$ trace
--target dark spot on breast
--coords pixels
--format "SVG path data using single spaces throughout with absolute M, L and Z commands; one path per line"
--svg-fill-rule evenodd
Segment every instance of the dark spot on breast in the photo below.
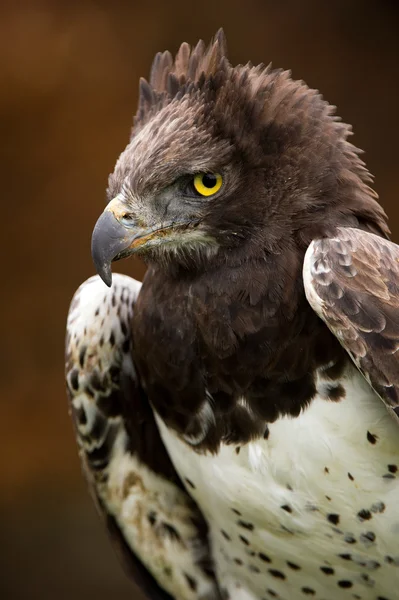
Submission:
M 302 593 L 304 593 L 306 595 L 315 595 L 315 591 L 311 588 L 306 586 L 301 588 Z
M 107 428 L 108 423 L 106 419 L 102 415 L 97 412 L 92 425 L 89 436 L 93 440 L 99 441 L 103 436 Z
M 191 480 L 186 477 L 185 480 L 188 485 L 193 489 L 196 489 L 194 484 Z
M 267 591 L 270 596 L 273 597 L 277 597 L 277 593 L 271 589 L 268 589 Z
M 88 385 L 86 386 L 85 387 L 84 392 L 88 397 L 93 398 L 95 397 L 95 394 Z
M 240 534 L 239 538 L 245 545 L 249 546 L 250 543 L 249 543 L 248 539 L 241 535 Z
M 267 440 L 269 437 L 270 431 L 268 426 L 266 424 L 266 427 L 264 433 L 263 438 Z
M 242 513 L 238 510 L 234 508 L 231 508 L 231 509 L 236 515 L 241 516 L 242 516 Z
M 190 575 L 189 575 L 186 573 L 184 573 L 185 578 L 190 589 L 195 592 L 196 591 L 198 586 L 197 583 L 196 579 Z
M 260 573 L 260 569 L 255 565 L 250 564 L 249 566 L 249 570 L 252 572 L 256 573 Z
M 361 542 L 365 543 L 374 542 L 376 538 L 376 537 L 374 533 L 375 532 L 369 531 L 362 534 L 361 534 L 359 538 Z
M 126 338 L 123 343 L 122 346 L 122 350 L 126 355 L 129 351 L 130 347 L 130 338 Z
M 358 517 L 360 521 L 368 520 L 372 518 L 372 515 L 370 511 L 365 509 L 361 509 L 357 514 L 357 518 Z
M 354 585 L 353 584 L 351 581 L 347 580 L 339 580 L 338 582 L 338 586 L 342 588 L 350 588 Z
M 367 439 L 369 442 L 370 443 L 374 445 L 377 441 L 378 437 L 377 435 L 373 434 L 369 431 L 367 431 Z
M 79 372 L 77 369 L 73 369 L 70 373 L 70 384 L 73 390 L 77 391 L 79 388 Z
M 395 475 L 394 475 L 390 473 L 386 474 L 384 474 L 383 477 L 384 479 L 388 479 L 393 480 L 391 479 L 396 479 Z
M 83 345 L 80 350 L 79 355 L 79 363 L 81 367 L 82 369 L 84 365 L 84 361 L 87 350 L 87 346 L 85 345 Z
M 378 561 L 374 560 L 369 560 L 365 559 L 365 560 L 356 561 L 357 563 L 371 570 L 375 570 L 379 568 L 380 568 L 381 564 Z
M 106 389 L 104 381 L 100 376 L 100 375 L 97 370 L 96 370 L 92 372 L 92 373 L 89 380 L 90 384 L 91 387 L 96 391 L 104 392 Z
M 98 471 L 103 469 L 107 466 L 110 454 L 117 434 L 118 428 L 117 426 L 109 426 L 103 439 L 101 444 L 86 452 L 87 459 L 90 463 L 92 468 Z
M 99 309 L 98 307 L 95 311 L 94 315 L 96 318 L 99 314 Z
M 128 331 L 127 328 L 127 326 L 124 320 L 122 318 L 120 321 L 121 330 L 123 335 L 126 336 Z
M 328 521 L 335 525 L 337 525 L 338 524 L 340 520 L 340 516 L 338 514 L 332 513 L 330 514 L 328 514 L 327 517 Z
M 325 393 L 329 400 L 334 401 L 332 402 L 337 402 L 346 397 L 346 392 L 344 388 L 341 384 L 336 384 L 338 385 L 330 385 L 326 386 L 325 391 Z
M 161 527 L 166 536 L 177 541 L 181 541 L 181 539 L 180 535 L 174 526 L 164 522 Z
M 381 501 L 379 502 L 373 503 L 371 507 L 371 512 L 376 513 L 383 513 L 385 510 L 385 504 Z
M 333 531 L 338 534 L 341 535 L 343 534 L 343 531 L 340 529 L 336 527 L 332 527 L 332 531 Z
M 172 569 L 169 567 L 164 567 L 163 571 L 166 576 L 170 577 L 172 574 Z
M 118 384 L 120 380 L 120 367 L 114 365 L 110 367 L 109 372 L 110 377 L 112 382 L 116 384 Z
M 83 407 L 81 407 L 75 408 L 72 404 L 72 410 L 75 417 L 75 418 L 80 425 L 85 425 L 87 422 L 87 418 L 86 413 Z
M 329 474 L 329 468 L 328 467 L 324 467 L 324 472 L 325 474 Z
M 102 347 L 104 343 L 104 338 L 102 335 L 99 341 L 99 346 Z
M 254 529 L 254 525 L 252 523 L 244 521 L 240 519 L 240 520 L 237 521 L 237 523 L 239 526 L 251 531 Z
M 399 470 L 398 469 L 397 465 L 393 464 L 389 464 L 388 467 L 388 471 L 391 473 L 395 473 Z
M 348 472 L 348 478 L 352 481 L 354 481 L 354 478 L 351 473 Z
M 345 542 L 349 544 L 355 544 L 356 542 L 356 540 L 353 534 L 345 534 L 344 539 Z
M 239 446 L 238 445 L 235 449 L 236 454 L 238 455 L 240 453 L 241 447 Z
M 289 513 L 292 513 L 292 509 L 290 505 L 286 504 L 284 505 L 282 505 L 281 508 L 285 511 Z
M 345 560 L 350 560 L 348 561 L 352 560 L 352 555 L 348 553 L 343 553 L 338 555 L 339 557 Z
M 300 570 L 301 568 L 300 566 L 292 562 L 288 561 L 286 561 L 286 563 L 288 566 L 290 568 L 294 570 Z
M 331 497 L 327 495 L 325 496 L 328 501 L 331 501 Z
M 268 569 L 268 572 L 274 577 L 280 579 L 285 580 L 286 578 L 285 574 L 278 570 L 274 569 Z
M 153 525 L 155 524 L 157 519 L 156 517 L 156 513 L 155 511 L 151 511 L 147 514 L 147 518 L 150 524 Z
M 221 533 L 223 536 L 227 541 L 231 541 L 231 537 L 227 534 L 227 532 L 222 529 L 221 528 Z
M 263 561 L 267 563 L 271 563 L 272 562 L 270 558 L 265 554 L 261 552 L 259 553 L 258 554 L 259 558 Z
M 244 563 L 243 562 L 242 560 L 238 558 L 234 558 L 234 562 L 238 565 L 240 566 Z
M 112 348 L 115 344 L 115 335 L 113 331 L 111 329 L 111 333 L 109 338 L 109 342 Z
M 90 452 L 86 452 L 87 459 L 90 464 L 90 468 L 96 471 L 101 471 L 105 469 L 108 465 L 109 457 L 109 450 L 105 444 Z
M 329 575 L 333 575 L 335 572 L 333 568 L 326 566 L 321 566 L 320 569 L 324 574 Z

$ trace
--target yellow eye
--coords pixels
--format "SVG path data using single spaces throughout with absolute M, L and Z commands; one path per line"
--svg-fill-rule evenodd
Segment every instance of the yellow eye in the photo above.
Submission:
M 201 196 L 209 196 L 213 195 L 219 191 L 222 185 L 223 180 L 221 175 L 217 173 L 202 173 L 195 175 L 193 183 L 195 189 Z

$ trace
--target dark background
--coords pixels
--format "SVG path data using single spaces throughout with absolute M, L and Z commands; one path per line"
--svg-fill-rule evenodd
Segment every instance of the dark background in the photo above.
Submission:
M 1 261 L 0 428 L 0 596 L 5 599 L 133 599 L 139 597 L 120 569 L 93 508 L 81 477 L 63 385 L 63 337 L 68 304 L 76 287 L 93 272 L 89 249 L 92 226 L 103 207 L 108 174 L 128 138 L 135 107 L 138 77 L 147 74 L 154 52 L 165 49 L 175 51 L 181 41 L 195 43 L 200 36 L 208 41 L 221 24 L 226 30 L 232 62 L 270 62 L 293 70 L 293 75 L 320 89 L 327 99 L 338 106 L 338 113 L 355 127 L 354 142 L 366 151 L 365 160 L 376 177 L 375 186 L 390 217 L 394 238 L 399 239 L 398 179 L 399 7 L 396 0 L 350 1 L 275 0 L 168 2 L 157 0 L 142 2 L 87 0 L 74 1 L 2 0 L 0 7 L 0 89 Z M 144 269 L 132 260 L 117 267 L 140 278 Z

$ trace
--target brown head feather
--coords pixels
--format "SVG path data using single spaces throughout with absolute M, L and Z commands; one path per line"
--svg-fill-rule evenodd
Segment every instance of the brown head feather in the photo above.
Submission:
M 337 225 L 344 211 L 347 218 L 357 219 L 374 232 L 389 235 L 385 213 L 376 201 L 377 195 L 369 186 L 372 179 L 359 155 L 360 151 L 347 140 L 352 130 L 335 115 L 335 108 L 324 101 L 321 95 L 301 81 L 292 80 L 290 72 L 262 65 L 254 67 L 250 64 L 232 67 L 228 61 L 224 34 L 221 29 L 207 48 L 201 40 L 192 50 L 186 42 L 181 45 L 174 60 L 170 52 L 158 53 L 153 62 L 149 83 L 141 78 L 138 110 L 135 117 L 131 142 L 148 123 L 150 128 L 146 134 L 148 151 L 141 149 L 136 179 L 147 179 L 149 187 L 156 178 L 160 187 L 181 175 L 176 164 L 190 172 L 189 164 L 201 166 L 200 156 L 209 158 L 209 167 L 222 167 L 237 160 L 236 172 L 247 169 L 264 171 L 266 180 L 262 192 L 263 200 L 248 200 L 246 220 L 254 226 L 262 213 L 258 206 L 263 203 L 274 205 L 273 216 L 278 234 L 279 217 L 286 214 L 286 200 L 296 216 L 296 229 L 300 230 L 305 246 L 312 239 L 315 227 L 303 227 L 321 215 L 324 225 L 331 214 L 331 222 Z M 110 182 L 110 196 L 115 195 L 120 184 L 132 167 L 132 154 L 127 147 Z M 229 198 L 230 211 L 242 210 L 242 193 L 236 189 L 235 198 Z M 227 202 L 225 198 L 221 207 L 225 215 Z M 274 241 L 269 235 L 269 246 Z M 215 204 L 215 217 L 219 207 Z
M 174 99 L 178 93 L 183 94 L 191 83 L 191 89 L 196 86 L 201 87 L 205 81 L 215 77 L 218 72 L 227 74 L 228 69 L 231 68 L 227 60 L 227 50 L 226 41 L 223 30 L 221 28 L 207 48 L 201 39 L 193 49 L 186 42 L 182 43 L 174 59 L 169 51 L 157 53 L 152 64 L 149 83 L 141 78 L 140 82 L 138 110 L 134 122 L 133 134 L 137 132 L 153 113 L 153 109 L 159 108 Z

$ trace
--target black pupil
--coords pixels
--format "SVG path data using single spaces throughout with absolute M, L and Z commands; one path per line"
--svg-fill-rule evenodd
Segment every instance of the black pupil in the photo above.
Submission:
M 217 181 L 217 177 L 213 174 L 209 174 L 204 174 L 202 178 L 202 182 L 205 187 L 209 189 L 210 189 L 216 186 Z

